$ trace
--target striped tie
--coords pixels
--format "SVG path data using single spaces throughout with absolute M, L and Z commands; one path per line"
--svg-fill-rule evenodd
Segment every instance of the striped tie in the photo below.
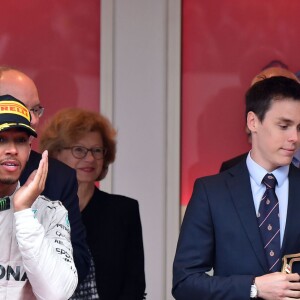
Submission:
M 274 272 L 278 271 L 280 266 L 280 234 L 279 211 L 279 206 L 278 199 L 275 192 L 275 186 L 277 182 L 273 174 L 266 174 L 262 181 L 262 183 L 266 185 L 266 190 L 264 194 L 260 203 L 258 217 L 259 226 L 264 246 L 265 251 L 269 266 L 269 271 Z

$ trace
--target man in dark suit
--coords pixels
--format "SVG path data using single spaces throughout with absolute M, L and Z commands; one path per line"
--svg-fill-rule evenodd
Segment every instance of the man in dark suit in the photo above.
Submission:
M 47 178 L 43 195 L 53 200 L 60 200 L 67 209 L 71 228 L 71 240 L 73 248 L 73 255 L 78 274 L 79 282 L 88 274 L 90 263 L 90 257 L 85 238 L 85 230 L 81 220 L 81 215 L 79 209 L 79 203 L 77 195 L 77 189 L 78 185 L 75 171 L 66 165 L 54 159 L 49 159 L 49 166 Z M 34 83 L 27 75 L 17 70 L 0 66 L 0 95 L 10 94 L 23 102 L 30 110 L 32 119 L 31 126 L 36 129 L 39 122 L 39 117 L 43 114 L 43 109 L 40 104 L 37 88 Z M 27 164 L 20 179 L 22 185 L 34 170 L 38 168 L 39 161 L 41 160 L 41 154 L 32 150 Z
M 173 266 L 173 296 L 178 300 L 219 299 L 225 300 L 257 298 L 264 299 L 287 299 L 300 297 L 300 277 L 298 273 L 285 274 L 280 272 L 282 255 L 300 253 L 300 220 L 299 216 L 300 206 L 300 170 L 290 164 L 296 150 L 300 145 L 300 85 L 294 80 L 279 76 L 265 79 L 254 84 L 246 94 L 247 125 L 251 133 L 252 141 L 252 148 L 246 159 L 232 168 L 217 175 L 201 178 L 196 180 L 192 197 L 185 213 Z M 266 207 L 274 202 L 273 212 L 279 209 L 278 213 L 267 215 L 265 232 L 260 229 L 261 224 L 262 206 Z M 270 177 L 274 180 L 274 175 L 277 183 L 275 189 L 265 185 L 261 180 Z M 268 188 L 272 189 L 273 195 L 265 198 Z M 272 238 L 267 243 L 264 239 L 266 234 L 271 234 Z M 213 276 L 205 274 L 213 269 Z M 267 248 L 275 242 L 274 249 Z

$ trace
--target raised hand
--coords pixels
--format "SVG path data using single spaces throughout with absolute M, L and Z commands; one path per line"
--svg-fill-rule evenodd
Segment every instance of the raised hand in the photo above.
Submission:
M 38 169 L 33 172 L 32 173 L 24 184 L 25 185 L 21 186 L 15 194 L 13 199 L 15 211 L 18 211 L 30 208 L 35 199 L 41 194 L 44 189 L 48 171 L 48 152 L 49 151 L 45 150 L 42 155 L 39 165 Z

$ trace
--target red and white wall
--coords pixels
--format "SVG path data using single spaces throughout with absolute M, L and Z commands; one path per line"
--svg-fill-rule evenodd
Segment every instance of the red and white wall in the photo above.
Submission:
M 237 1 L 232 0 L 216 1 L 192 0 L 153 0 L 149 1 L 131 0 L 61 0 L 49 1 L 31 0 L 25 1 L 11 0 L 2 4 L 0 47 L 0 64 L 12 65 L 23 70 L 37 82 L 43 104 L 46 108 L 44 120 L 59 109 L 68 106 L 80 106 L 100 111 L 109 117 L 118 131 L 117 159 L 107 177 L 101 184 L 101 189 L 133 197 L 139 201 L 144 235 L 146 272 L 148 299 L 163 300 L 172 299 L 171 293 L 172 263 L 180 226 L 180 212 L 187 205 L 195 178 L 217 173 L 222 162 L 249 149 L 244 129 L 244 116 L 243 97 L 252 77 L 271 60 L 281 60 L 294 72 L 300 70 L 299 49 L 300 44 L 299 14 L 300 4 L 298 0 Z

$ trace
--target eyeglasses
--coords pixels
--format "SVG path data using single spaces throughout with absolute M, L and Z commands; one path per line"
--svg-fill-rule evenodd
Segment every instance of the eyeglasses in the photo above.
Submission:
M 44 112 L 44 107 L 43 107 L 39 105 L 37 106 L 36 106 L 29 110 L 31 112 L 37 117 L 42 117 L 42 116 Z
M 70 149 L 73 156 L 78 159 L 82 159 L 86 157 L 88 152 L 90 151 L 94 158 L 98 160 L 103 159 L 107 151 L 105 148 L 101 147 L 97 147 L 88 149 L 88 148 L 81 146 L 75 146 L 71 147 L 65 147 L 62 149 Z

